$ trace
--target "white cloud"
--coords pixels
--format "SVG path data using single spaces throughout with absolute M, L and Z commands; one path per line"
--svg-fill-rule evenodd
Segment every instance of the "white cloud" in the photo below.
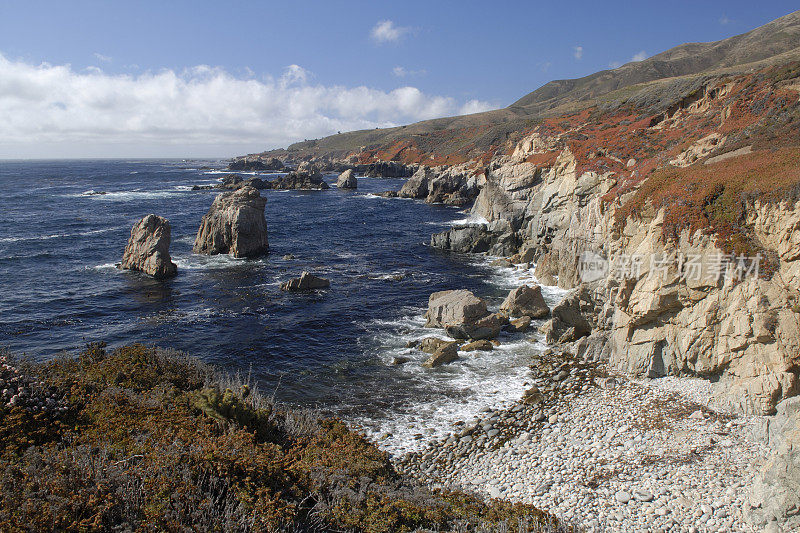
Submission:
M 723 15 L 719 20 L 719 24 L 724 26 L 729 24 L 732 22 L 733 22 L 727 15 Z
M 487 102 L 482 101 L 474 99 L 465 103 L 459 110 L 459 114 L 463 115 L 477 113 L 488 111 L 493 109 L 497 109 L 497 106 L 493 106 Z
M 372 29 L 370 33 L 371 37 L 378 43 L 393 42 L 397 42 L 406 34 L 410 32 L 411 28 L 407 27 L 395 26 L 394 22 L 390 20 L 381 20 Z
M 307 83 L 312 74 L 301 66 L 294 64 L 287 66 L 280 80 L 281 87 L 287 87 L 293 85 L 303 85 Z M 250 77 L 253 77 L 252 70 L 247 69 Z
M 328 86 L 309 82 L 313 75 L 298 65 L 288 66 L 281 77 L 236 77 L 223 69 L 202 65 L 179 72 L 165 69 L 157 72 L 111 75 L 96 69 L 78 72 L 68 65 L 34 64 L 9 60 L 0 53 L 0 157 L 28 157 L 109 155 L 148 156 L 230 155 L 285 145 L 298 140 L 319 137 L 340 131 L 386 127 L 437 117 L 482 111 L 491 107 L 486 103 L 472 100 L 463 104 L 450 97 L 430 95 L 410 86 L 384 91 L 364 87 Z
M 621 66 L 621 63 L 617 61 L 613 61 L 609 63 L 608 67 L 611 69 L 615 69 Z
M 538 63 L 538 64 L 542 72 L 547 73 L 553 64 L 549 61 L 544 62 Z
M 93 54 L 96 59 L 102 62 L 110 62 L 112 61 L 112 57 L 96 52 Z
M 632 56 L 631 61 L 635 62 L 639 62 L 642 61 L 648 57 L 646 51 L 643 50 L 639 52 Z
M 418 70 L 409 70 L 404 67 L 400 66 L 395 66 L 392 71 L 393 75 L 397 77 L 402 78 L 412 76 L 421 76 L 426 74 L 426 70 L 422 69 Z
M 584 51 L 582 46 L 575 46 L 573 49 L 573 54 L 576 60 L 581 60 L 583 56 L 583 51 Z

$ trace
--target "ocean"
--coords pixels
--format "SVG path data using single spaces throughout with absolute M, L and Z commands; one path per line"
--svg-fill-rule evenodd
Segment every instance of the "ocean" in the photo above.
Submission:
M 528 380 L 528 360 L 545 346 L 537 333 L 503 334 L 495 351 L 466 354 L 457 362 L 433 370 L 420 367 L 426 355 L 406 347 L 407 341 L 445 333 L 422 327 L 429 294 L 438 290 L 466 288 L 487 299 L 494 308 L 533 271 L 490 266 L 491 258 L 447 253 L 428 247 L 430 234 L 470 220 L 469 213 L 451 207 L 377 196 L 382 191 L 399 189 L 404 179 L 358 178 L 358 191 L 265 191 L 270 254 L 257 260 L 192 254 L 191 247 L 201 219 L 219 191 L 193 191 L 191 186 L 215 184 L 225 172 L 217 161 L 89 160 L 81 161 L 0 161 L 0 281 L 0 347 L 38 361 L 78 350 L 90 342 L 105 341 L 111 348 L 137 342 L 182 350 L 227 371 L 249 377 L 264 392 L 289 405 L 319 409 L 323 414 L 337 416 L 362 429 L 393 454 L 418 448 L 426 437 L 444 434 L 454 421 L 470 419 L 486 406 L 501 407 L 519 398 Z M 177 278 L 157 282 L 141 274 L 116 269 L 133 224 L 149 212 L 168 218 L 172 228 L 171 257 L 178 267 Z M 331 289 L 308 293 L 284 293 L 278 285 L 306 270 L 331 280 Z M 551 307 L 564 292 L 548 286 L 542 290 Z M 392 359 L 401 355 L 412 361 L 393 367 Z M 335 183 L 336 175 L 327 175 L 328 184 Z

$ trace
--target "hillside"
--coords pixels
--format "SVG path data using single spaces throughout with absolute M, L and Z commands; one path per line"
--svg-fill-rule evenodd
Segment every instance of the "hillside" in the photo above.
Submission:
M 616 69 L 601 71 L 579 79 L 553 81 L 524 96 L 506 108 L 477 114 L 429 120 L 393 128 L 355 131 L 293 144 L 287 148 L 249 155 L 249 159 L 276 157 L 285 160 L 317 158 L 324 159 L 338 159 L 370 149 L 397 161 L 427 163 L 432 157 L 437 163 L 456 163 L 479 157 L 509 140 L 514 140 L 518 133 L 545 118 L 571 113 L 594 106 L 619 107 L 627 103 L 640 104 L 647 112 L 660 113 L 678 101 L 707 77 L 746 72 L 766 66 L 786 63 L 800 58 L 800 11 L 796 11 L 749 32 L 716 42 L 683 44 L 640 62 L 631 62 Z M 368 155 L 360 162 L 369 162 L 375 158 Z

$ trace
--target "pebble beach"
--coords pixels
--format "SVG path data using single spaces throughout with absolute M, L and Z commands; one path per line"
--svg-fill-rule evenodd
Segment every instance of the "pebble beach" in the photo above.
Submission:
M 750 437 L 761 423 L 761 417 L 731 415 L 709 410 L 710 383 L 703 379 L 674 377 L 634 380 L 609 374 L 602 363 L 578 362 L 553 353 L 531 365 L 535 384 L 514 407 L 498 410 L 487 407 L 472 420 L 458 421 L 447 438 L 430 441 L 424 451 L 393 457 L 397 468 L 437 488 L 462 490 L 491 497 L 532 504 L 585 531 L 700 532 L 754 531 L 745 518 L 747 490 L 767 449 Z

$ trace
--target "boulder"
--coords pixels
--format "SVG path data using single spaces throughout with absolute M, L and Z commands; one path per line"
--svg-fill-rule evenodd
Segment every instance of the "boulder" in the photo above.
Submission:
M 545 334 L 547 342 L 552 344 L 574 341 L 590 334 L 592 330 L 592 324 L 587 317 L 593 316 L 594 306 L 590 293 L 585 287 L 581 286 L 578 290 L 574 291 L 552 309 L 552 318 L 540 328 L 540 332 Z
M 524 316 L 510 321 L 507 330 L 511 332 L 519 333 L 523 333 L 527 331 L 530 327 L 532 320 L 530 316 Z
M 422 363 L 422 366 L 429 368 L 433 368 L 441 365 L 450 363 L 458 359 L 458 343 L 455 342 L 451 342 L 437 349 L 426 361 Z
M 541 288 L 537 285 L 531 286 L 523 285 L 512 290 L 502 304 L 499 310 L 507 312 L 513 316 L 528 316 L 532 318 L 543 318 L 549 315 L 550 310 L 545 302 L 541 292 Z
M 450 344 L 452 341 L 447 340 L 436 337 L 426 337 L 421 340 L 415 347 L 420 350 L 426 353 L 433 354 L 440 348 L 445 345 Z
M 509 323 L 508 317 L 501 314 L 491 314 L 472 323 L 454 324 L 445 326 L 445 331 L 452 337 L 458 339 L 492 339 L 498 336 L 502 328 Z
M 496 337 L 504 325 L 508 323 L 507 317 L 489 313 L 485 301 L 466 290 L 452 290 L 433 293 L 429 299 L 429 306 L 426 316 L 426 327 L 443 327 L 450 336 L 457 339 L 484 339 Z
M 352 169 L 348 169 L 340 174 L 337 180 L 336 186 L 341 189 L 357 189 L 358 185 L 356 177 Z
M 193 247 L 194 253 L 211 254 L 229 254 L 235 257 L 251 257 L 268 253 L 267 227 L 264 212 L 266 201 L 255 188 L 247 186 L 233 192 L 223 193 L 217 196 L 208 212 L 202 219 Z
M 120 268 L 141 271 L 157 279 L 163 279 L 176 275 L 177 267 L 171 260 L 169 250 L 171 234 L 170 224 L 167 219 L 150 213 L 133 226 L 130 237 L 124 252 Z
M 484 340 L 479 340 L 468 343 L 460 347 L 461 351 L 469 352 L 474 351 L 492 351 L 494 347 L 491 341 L 483 339 Z
M 444 327 L 451 325 L 474 324 L 479 320 L 489 315 L 486 302 L 469 291 L 463 290 L 449 290 L 436 292 L 430 295 L 425 327 Z
M 295 278 L 281 285 L 281 290 L 286 291 L 301 291 L 321 289 L 330 287 L 330 281 L 327 279 L 317 277 L 308 272 L 303 271 L 299 278 Z

